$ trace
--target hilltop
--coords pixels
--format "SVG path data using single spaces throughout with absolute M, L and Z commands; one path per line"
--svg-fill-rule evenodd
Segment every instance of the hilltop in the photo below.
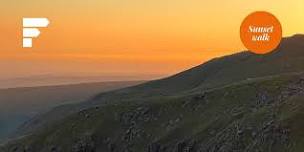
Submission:
M 256 55 L 249 52 L 243 52 L 215 59 L 193 68 L 164 79 L 149 82 L 132 87 L 99 94 L 86 102 L 58 107 L 48 113 L 34 119 L 23 126 L 17 134 L 23 136 L 6 144 L 1 151 L 29 151 L 40 152 L 71 151 L 76 152 L 93 151 L 106 151 L 113 152 L 128 151 L 141 152 L 145 151 L 150 152 L 185 151 L 189 152 L 202 151 L 215 151 L 219 152 L 234 151 L 247 151 L 251 152 L 262 151 L 284 152 L 289 151 L 302 152 L 304 148 L 303 116 L 304 84 L 304 35 L 296 35 L 283 40 L 277 50 L 270 54 L 264 55 Z

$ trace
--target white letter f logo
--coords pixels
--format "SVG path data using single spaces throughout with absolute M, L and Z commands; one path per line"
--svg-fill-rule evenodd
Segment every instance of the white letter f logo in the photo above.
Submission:
M 29 48 L 32 47 L 32 38 L 35 38 L 39 36 L 40 34 L 40 33 L 39 29 L 36 28 L 41 27 L 47 27 L 49 23 L 49 20 L 46 18 L 23 18 L 23 47 Z

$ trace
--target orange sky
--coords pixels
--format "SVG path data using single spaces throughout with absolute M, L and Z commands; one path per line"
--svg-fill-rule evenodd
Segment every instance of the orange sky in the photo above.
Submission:
M 142 74 L 167 75 L 175 73 L 199 64 L 211 58 L 228 54 L 244 49 L 239 37 L 239 27 L 242 21 L 250 12 L 263 10 L 271 12 L 278 17 L 282 24 L 284 36 L 288 36 L 298 33 L 304 33 L 304 0 L 257 0 L 253 1 L 239 0 L 112 0 L 39 0 L 29 0 L 25 1 L 15 0 L 0 0 L 1 19 L 0 28 L 0 69 L 1 67 L 0 78 L 8 78 L 44 74 L 67 75 L 98 75 L 102 74 L 125 75 L 138 75 Z M 21 25 L 22 17 L 46 17 L 50 19 L 51 23 L 48 28 L 40 29 L 42 33 L 33 43 L 34 47 L 30 49 L 22 48 Z

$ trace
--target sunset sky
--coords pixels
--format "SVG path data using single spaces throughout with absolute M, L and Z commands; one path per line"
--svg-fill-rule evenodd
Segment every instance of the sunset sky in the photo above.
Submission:
M 244 49 L 239 37 L 239 28 L 242 21 L 246 16 L 254 11 L 268 11 L 274 14 L 282 22 L 283 36 L 290 36 L 297 33 L 304 33 L 304 0 L 257 0 L 253 1 L 243 0 L 0 0 L 0 33 L 0 79 L 46 74 L 61 75 L 138 75 L 151 75 L 151 78 L 158 76 L 165 76 L 176 73 L 200 64 L 212 58 L 233 53 Z M 48 17 L 51 23 L 48 28 L 41 28 L 41 36 L 33 40 L 33 48 L 22 48 L 22 17 Z

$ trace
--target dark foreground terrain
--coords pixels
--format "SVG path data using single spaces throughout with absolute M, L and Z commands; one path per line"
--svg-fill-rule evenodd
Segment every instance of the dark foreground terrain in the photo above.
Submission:
M 103 82 L 87 83 L 66 85 L 52 86 L 30 87 L 16 88 L 4 89 L 0 89 L 0 142 L 9 136 L 18 126 L 34 117 L 34 116 L 47 111 L 55 107 L 63 104 L 76 103 L 90 99 L 93 96 L 101 92 L 109 91 L 130 86 L 138 84 L 143 82 L 137 81 L 129 81 L 124 82 Z
M 304 152 L 304 146 L 304 50 L 304 35 L 296 35 L 289 38 L 284 39 L 279 47 L 274 53 L 262 56 L 244 52 L 212 60 L 199 66 L 165 79 L 150 82 L 133 87 L 99 94 L 95 98 L 83 103 L 57 107 L 50 112 L 35 118 L 22 126 L 16 134 L 18 138 L 13 139 L 2 146 L 1 152 L 112 152 L 235 152 Z

